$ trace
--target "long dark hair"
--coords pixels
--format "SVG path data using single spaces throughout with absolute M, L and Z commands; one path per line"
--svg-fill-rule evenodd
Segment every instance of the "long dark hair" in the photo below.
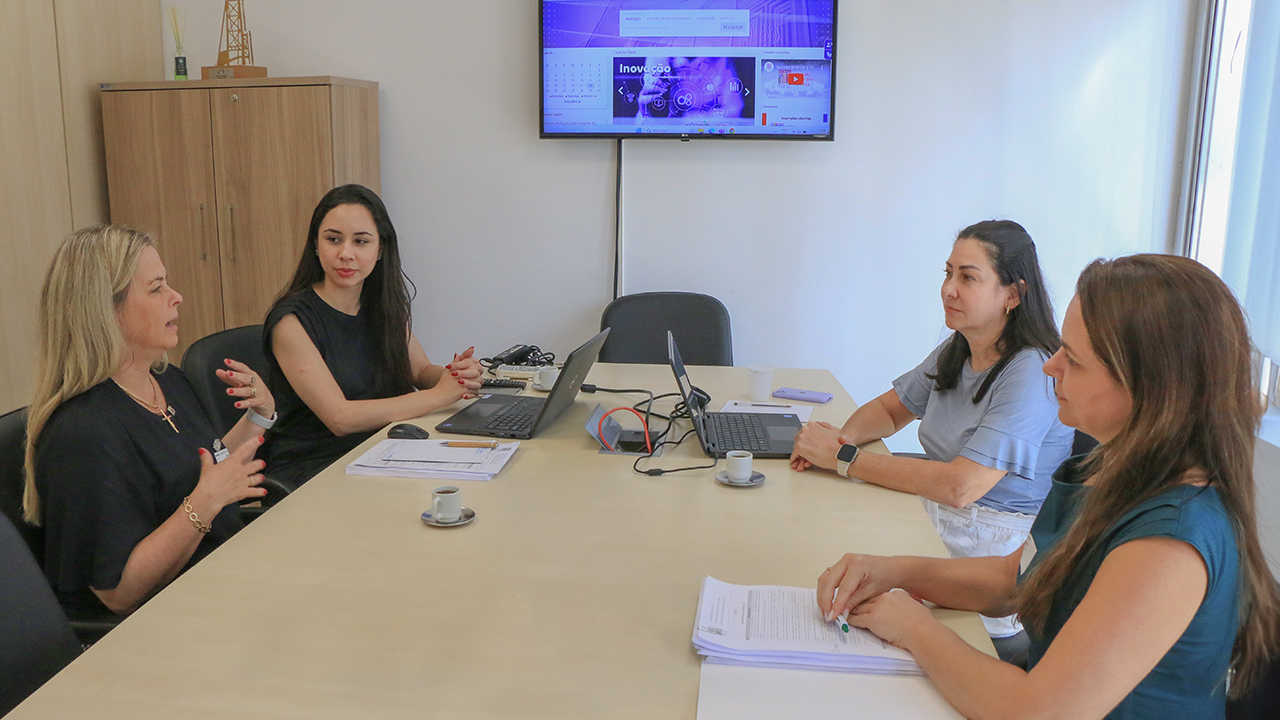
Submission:
M 1017 594 L 1022 621 L 1042 633 L 1054 600 L 1081 560 L 1117 520 L 1141 503 L 1182 484 L 1186 471 L 1201 470 L 1217 490 L 1234 527 L 1240 559 L 1241 584 L 1240 621 L 1232 661 L 1237 673 L 1231 692 L 1238 695 L 1256 680 L 1266 658 L 1280 652 L 1280 597 L 1258 540 L 1253 474 L 1254 444 L 1259 421 L 1257 390 L 1251 375 L 1251 347 L 1244 315 L 1228 287 L 1206 267 L 1188 258 L 1162 255 L 1135 255 L 1110 261 L 1096 260 L 1082 272 L 1076 288 L 1086 332 L 1096 357 L 1132 398 L 1132 413 L 1118 434 L 1087 457 L 1080 472 L 1094 484 L 1071 528 L 1031 573 Z
M 377 194 L 362 185 L 348 184 L 334 188 L 325 194 L 314 210 L 302 254 L 292 279 L 275 301 L 276 306 L 285 299 L 306 291 L 324 280 L 325 274 L 318 256 L 318 236 L 322 222 L 329 212 L 340 205 L 360 205 L 369 211 L 375 223 L 380 243 L 380 258 L 363 284 L 361 292 L 361 309 L 367 317 L 376 346 L 375 386 L 380 397 L 390 397 L 413 391 L 414 387 L 408 352 L 408 335 L 411 319 L 411 302 L 416 288 L 403 271 L 399 254 L 397 236 L 384 204 Z
M 1061 343 L 1033 240 L 1021 224 L 1008 220 L 988 220 L 973 224 L 960 231 L 955 242 L 969 238 L 982 243 L 1002 286 L 1015 285 L 1021 302 L 1007 314 L 1005 325 L 997 341 L 1001 356 L 987 374 L 972 399 L 975 404 L 981 401 L 998 375 L 1021 350 L 1028 347 L 1039 348 L 1049 357 L 1057 351 Z M 955 332 L 939 355 L 936 375 L 928 375 L 939 391 L 951 390 L 957 386 L 965 363 L 973 354 L 968 342 L 961 332 Z

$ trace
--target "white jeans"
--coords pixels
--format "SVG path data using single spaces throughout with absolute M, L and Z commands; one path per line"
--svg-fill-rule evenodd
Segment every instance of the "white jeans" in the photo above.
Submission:
M 921 501 L 951 557 L 974 557 L 1007 556 L 1025 543 L 1036 516 L 1019 513 L 999 511 L 971 504 L 961 509 L 952 508 L 922 497 Z M 999 638 L 1015 635 L 1023 629 L 1015 614 L 1007 617 L 994 618 L 980 616 L 990 637 Z

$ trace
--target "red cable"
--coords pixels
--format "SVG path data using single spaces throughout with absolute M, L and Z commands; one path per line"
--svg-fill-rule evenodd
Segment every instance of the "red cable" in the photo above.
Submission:
M 617 451 L 609 446 L 603 435 L 603 423 L 604 419 L 614 412 L 621 410 L 630 411 L 638 417 L 642 423 L 647 453 L 652 454 L 653 450 L 648 426 L 642 414 L 634 408 L 627 406 L 621 406 L 612 409 L 604 413 L 599 420 L 597 432 L 603 445 L 611 452 Z

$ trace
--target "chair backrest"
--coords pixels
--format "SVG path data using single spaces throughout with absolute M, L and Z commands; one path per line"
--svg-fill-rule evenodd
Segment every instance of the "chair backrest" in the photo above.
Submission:
M 1071 452 L 1071 456 L 1086 454 L 1093 450 L 1099 443 L 1095 438 L 1078 430 L 1075 430 L 1073 444 Z
M 730 317 L 724 305 L 714 297 L 702 294 L 683 292 L 652 292 L 623 296 L 610 303 L 602 313 L 601 328 L 611 328 L 611 332 L 600 353 L 599 362 L 664 364 L 668 362 L 666 333 L 669 329 L 674 336 L 685 364 L 731 366 L 733 362 Z
M 0 606 L 0 717 L 7 713 L 77 656 L 82 650 L 63 611 L 22 538 L 6 516 L 0 519 Z
M 22 503 L 25 486 L 24 462 L 25 458 L 27 412 L 23 407 L 0 416 L 0 510 L 11 522 L 27 544 L 38 564 L 43 562 L 43 533 L 40 529 L 29 526 L 23 519 Z
M 250 325 L 218 332 L 200 339 L 187 348 L 182 359 L 181 366 L 193 385 L 199 400 L 218 435 L 224 435 L 243 416 L 244 410 L 235 409 L 233 399 L 226 395 L 226 385 L 217 378 L 213 371 L 225 367 L 222 360 L 230 358 L 246 364 L 265 378 L 266 362 L 262 340 L 263 325 Z
M 1255 686 L 1243 697 L 1227 701 L 1226 720 L 1274 720 L 1280 717 L 1280 657 L 1274 657 Z

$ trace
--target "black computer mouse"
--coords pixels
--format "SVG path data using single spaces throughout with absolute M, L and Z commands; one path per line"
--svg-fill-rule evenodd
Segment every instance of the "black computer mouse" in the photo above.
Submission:
M 430 435 L 428 431 L 416 425 L 408 423 L 394 425 L 388 432 L 388 438 L 393 439 L 428 439 Z

